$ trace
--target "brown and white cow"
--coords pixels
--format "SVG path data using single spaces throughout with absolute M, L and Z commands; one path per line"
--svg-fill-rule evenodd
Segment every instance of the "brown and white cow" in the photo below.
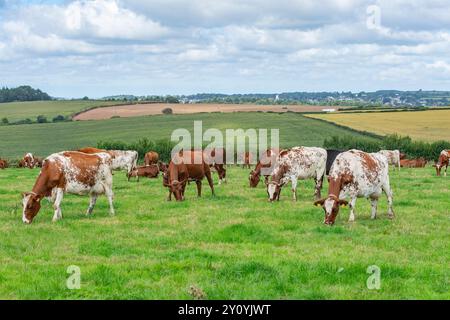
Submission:
M 110 150 L 100 149 L 92 147 L 85 147 L 76 151 L 82 152 L 88 154 L 93 154 L 105 152 L 110 154 L 112 157 L 112 167 L 111 165 L 112 170 L 125 170 L 130 175 L 131 170 L 137 166 L 138 155 L 138 151 L 128 150 Z
M 441 175 L 441 171 L 445 166 L 444 176 L 447 176 L 447 170 L 449 165 L 450 155 L 450 150 L 442 150 L 442 152 L 441 152 L 438 160 L 435 164 L 434 166 L 436 169 L 437 176 L 439 176 Z
M 38 161 L 36 157 L 31 153 L 26 153 L 28 154 L 25 154 L 21 162 L 22 166 L 27 168 L 31 169 L 35 168 L 38 163 Z
M 129 181 L 131 177 L 136 177 L 138 182 L 140 177 L 155 178 L 157 178 L 159 174 L 159 169 L 157 165 L 153 164 L 151 165 L 143 166 L 139 166 L 135 168 L 132 169 L 130 173 L 127 174 L 128 181 Z
M 398 168 L 399 171 L 401 166 L 400 159 L 400 151 L 398 150 L 381 150 L 377 153 L 379 153 L 383 155 L 387 158 L 389 165 L 393 165 L 395 167 L 393 168 Z
M 249 177 L 249 183 L 251 188 L 256 188 L 259 183 L 261 176 L 265 176 L 265 185 L 267 185 L 270 177 L 272 173 L 273 166 L 279 153 L 279 149 L 268 149 L 262 153 L 255 167 L 255 169 L 250 172 Z
M 177 161 L 177 163 L 170 161 L 167 170 L 163 174 L 163 185 L 169 189 L 168 200 L 171 201 L 172 193 L 177 201 L 181 201 L 184 200 L 184 195 L 186 184 L 188 180 L 189 176 L 188 172 L 187 167 L 182 161 Z
M 159 160 L 159 155 L 157 152 L 153 151 L 150 151 L 146 153 L 144 157 L 144 163 L 146 166 L 154 164 L 157 164 Z
M 325 218 L 324 223 L 330 225 L 334 224 L 337 215 L 341 206 L 347 206 L 348 202 L 344 199 L 350 196 L 350 213 L 349 222 L 355 221 L 355 206 L 357 198 L 365 197 L 371 200 L 372 210 L 371 217 L 375 220 L 377 213 L 377 206 L 379 198 L 384 191 L 388 200 L 388 217 L 394 218 L 393 205 L 393 197 L 389 179 L 389 165 L 386 157 L 378 153 L 368 153 L 358 150 L 352 150 L 340 153 L 333 164 L 328 177 L 329 183 L 328 197 L 315 202 L 315 206 L 322 206 L 325 212 Z
M 24 223 L 30 224 L 38 213 L 41 207 L 40 202 L 45 197 L 51 197 L 55 211 L 54 210 L 53 222 L 62 218 L 61 205 L 62 200 L 65 193 L 90 196 L 90 204 L 87 211 L 87 215 L 91 214 L 95 205 L 98 195 L 105 194 L 108 199 L 110 207 L 110 213 L 114 215 L 112 184 L 113 180 L 111 170 L 111 164 L 112 160 L 110 155 L 106 153 L 88 154 L 72 151 L 68 151 L 50 155 L 43 161 L 43 166 L 31 192 L 23 193 L 23 214 L 22 219 Z
M 269 201 L 279 200 L 282 187 L 290 181 L 292 185 L 293 199 L 297 201 L 297 196 L 296 192 L 298 179 L 303 180 L 313 178 L 315 179 L 315 198 L 319 200 L 326 168 L 327 154 L 325 149 L 313 147 L 295 147 L 291 149 L 281 151 L 276 160 L 270 182 L 267 187 L 267 192 L 269 197 Z

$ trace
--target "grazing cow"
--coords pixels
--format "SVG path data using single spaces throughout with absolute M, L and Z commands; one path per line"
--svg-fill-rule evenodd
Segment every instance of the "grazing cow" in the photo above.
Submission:
M 40 203 L 43 197 L 52 197 L 55 211 L 53 217 L 53 221 L 63 218 L 60 205 L 65 193 L 90 196 L 90 203 L 87 211 L 87 215 L 91 214 L 95 205 L 98 195 L 105 194 L 108 199 L 110 207 L 110 214 L 114 214 L 112 185 L 113 181 L 111 170 L 111 165 L 112 161 L 111 156 L 105 153 L 89 154 L 71 151 L 67 151 L 50 155 L 45 159 L 40 173 L 31 192 L 23 193 L 23 214 L 22 219 L 24 223 L 30 224 L 39 211 L 41 206 Z
M 214 148 L 212 149 L 205 149 L 203 153 L 204 153 L 204 158 L 206 162 L 206 163 L 210 165 L 210 167 L 213 167 L 218 174 L 219 180 L 219 185 L 223 182 L 227 183 L 226 182 L 226 167 L 225 169 L 226 161 L 226 152 L 224 148 Z
M 401 166 L 400 159 L 400 151 L 398 150 L 381 150 L 377 153 L 379 153 L 383 155 L 387 158 L 389 165 L 393 165 L 395 169 L 397 167 L 399 171 Z
M 192 150 L 190 151 L 184 151 L 174 157 L 169 164 L 169 168 L 164 176 L 163 181 L 164 186 L 169 187 L 169 199 L 170 201 L 172 192 L 178 202 L 184 199 L 184 192 L 187 181 L 196 181 L 198 196 L 201 197 L 202 178 L 206 177 L 211 189 L 212 195 L 215 195 L 212 177 L 209 164 L 205 160 L 204 152 L 200 150 Z M 196 159 L 200 159 L 201 163 L 196 163 Z
M 35 168 L 36 164 L 37 164 L 37 160 L 32 153 L 26 153 L 23 158 L 21 164 L 22 162 L 23 167 L 25 167 L 31 169 Z
M 440 154 L 438 161 L 436 162 L 434 166 L 436 169 L 437 176 L 440 176 L 441 174 L 441 170 L 444 166 L 445 167 L 444 176 L 447 176 L 447 171 L 449 164 L 450 154 L 450 150 L 443 150 Z
M 267 189 L 269 201 L 279 200 L 281 189 L 284 185 L 290 181 L 292 185 L 293 199 L 297 201 L 297 196 L 296 192 L 298 179 L 302 180 L 311 178 L 315 178 L 315 198 L 319 200 L 326 168 L 327 153 L 325 149 L 312 147 L 296 147 L 291 149 L 282 151 L 277 157 L 270 183 L 268 184 Z
M 132 169 L 130 173 L 126 174 L 129 182 L 131 177 L 136 177 L 138 182 L 140 177 L 157 178 L 159 174 L 159 169 L 157 165 L 153 164 L 152 165 L 144 166 L 140 166 Z
M 383 191 L 387 195 L 389 205 L 388 214 L 391 219 L 395 216 L 392 208 L 393 198 L 389 178 L 389 165 L 386 157 L 378 153 L 367 153 L 357 150 L 351 150 L 342 153 L 338 156 L 333 164 L 328 177 L 329 183 L 328 197 L 315 202 L 315 206 L 322 206 L 325 212 L 325 218 L 324 223 L 328 225 L 333 225 L 338 214 L 340 206 L 345 206 L 349 204 L 345 199 L 348 195 L 350 198 L 350 213 L 349 222 L 353 222 L 355 219 L 354 211 L 357 197 L 364 197 L 371 200 L 372 209 L 371 218 L 376 219 L 378 200 Z
M 249 175 L 249 183 L 251 188 L 256 188 L 259 183 L 262 174 L 265 178 L 265 184 L 267 187 L 269 177 L 272 173 L 273 166 L 279 153 L 279 149 L 267 149 L 263 154 L 262 152 L 260 159 L 257 163 L 254 170 L 251 171 Z
M 157 164 L 159 160 L 159 155 L 157 152 L 153 151 L 150 151 L 146 153 L 144 157 L 144 162 L 146 166 L 153 164 Z
M 130 174 L 131 170 L 137 166 L 138 152 L 129 150 L 130 151 L 118 150 L 110 150 L 100 149 L 92 147 L 88 147 L 77 150 L 81 152 L 88 154 L 107 153 L 112 156 L 112 167 L 111 165 L 112 170 L 126 170 L 127 174 Z
M 426 166 L 427 162 L 427 161 L 425 158 L 421 157 L 422 158 L 414 159 L 401 159 L 400 162 L 401 167 L 414 168 L 423 168 Z
M 4 169 L 7 168 L 8 164 L 6 160 L 0 159 L 0 169 Z
M 189 176 L 186 165 L 181 161 L 173 162 L 175 161 L 170 161 L 167 170 L 163 174 L 163 185 L 169 189 L 168 201 L 172 201 L 171 200 L 172 193 L 177 201 L 181 201 L 184 200 L 184 195 L 186 184 L 188 180 Z
M 339 154 L 343 152 L 344 151 L 340 150 L 327 149 L 327 154 L 326 171 L 326 175 L 328 175 L 330 171 L 332 165 L 334 161 Z

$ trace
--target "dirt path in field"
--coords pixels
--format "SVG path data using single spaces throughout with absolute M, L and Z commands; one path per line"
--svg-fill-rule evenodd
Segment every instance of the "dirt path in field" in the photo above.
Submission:
M 243 112 L 253 112 L 260 111 L 265 112 L 269 111 L 278 112 L 285 112 L 289 111 L 296 112 L 321 112 L 322 110 L 331 107 L 320 106 L 298 105 L 263 105 L 241 104 L 168 104 L 157 103 L 153 104 L 136 104 L 105 107 L 93 109 L 76 115 L 73 119 L 76 120 L 94 120 L 109 119 L 113 117 L 131 117 L 162 114 L 162 110 L 166 108 L 171 108 L 174 114 L 189 114 L 205 112 L 222 112 L 226 113 L 242 111 Z

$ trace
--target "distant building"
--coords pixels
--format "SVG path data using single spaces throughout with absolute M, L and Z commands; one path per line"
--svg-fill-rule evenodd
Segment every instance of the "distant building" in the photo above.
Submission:
M 326 109 L 322 109 L 323 112 L 334 112 L 337 110 L 333 108 L 328 108 Z

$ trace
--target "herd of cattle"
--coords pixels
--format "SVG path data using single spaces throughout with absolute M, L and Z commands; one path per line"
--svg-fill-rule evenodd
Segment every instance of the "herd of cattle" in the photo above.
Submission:
M 137 151 L 107 150 L 89 147 L 73 151 L 68 151 L 52 154 L 43 161 L 28 152 L 20 162 L 19 167 L 35 168 L 40 167 L 40 172 L 31 191 L 23 194 L 23 222 L 30 224 L 39 211 L 42 199 L 47 198 L 54 206 L 53 222 L 62 218 L 61 203 L 65 193 L 91 196 L 87 214 L 91 214 L 98 196 L 103 194 L 109 199 L 110 213 L 114 215 L 113 196 L 113 170 L 126 170 L 127 178 L 138 177 L 156 178 L 161 172 L 163 176 L 163 186 L 169 189 L 169 200 L 173 197 L 178 201 L 184 200 L 185 188 L 190 181 L 196 182 L 198 195 L 201 196 L 202 180 L 206 178 L 213 195 L 215 194 L 212 176 L 212 171 L 218 172 L 219 184 L 226 181 L 226 149 L 218 148 L 207 150 L 186 150 L 173 154 L 169 164 L 160 161 L 158 153 L 151 151 L 144 155 L 144 166 L 137 166 L 138 156 Z M 425 167 L 426 159 L 407 160 L 405 155 L 396 150 L 382 150 L 377 153 L 368 153 L 358 150 L 341 151 L 310 147 L 296 147 L 284 150 L 269 149 L 261 154 L 255 168 L 249 173 L 249 186 L 255 189 L 263 176 L 269 201 L 278 201 L 283 187 L 291 181 L 293 200 L 297 199 L 296 189 L 298 180 L 314 179 L 315 183 L 314 193 L 316 206 L 322 207 L 325 212 L 324 224 L 333 225 L 340 207 L 350 206 L 349 221 L 354 221 L 355 217 L 354 211 L 357 198 L 363 197 L 370 200 L 372 208 L 371 217 L 376 219 L 378 198 L 384 193 L 388 200 L 388 217 L 393 217 L 393 194 L 390 186 L 389 173 L 389 166 L 399 167 Z M 446 176 L 450 157 L 450 150 L 443 150 L 434 166 L 439 177 L 443 168 Z M 253 155 L 248 152 L 242 155 L 243 167 L 250 167 Z M 325 176 L 328 176 L 329 187 L 327 197 L 321 198 L 321 192 Z M 7 168 L 7 162 L 0 159 L 0 168 Z

